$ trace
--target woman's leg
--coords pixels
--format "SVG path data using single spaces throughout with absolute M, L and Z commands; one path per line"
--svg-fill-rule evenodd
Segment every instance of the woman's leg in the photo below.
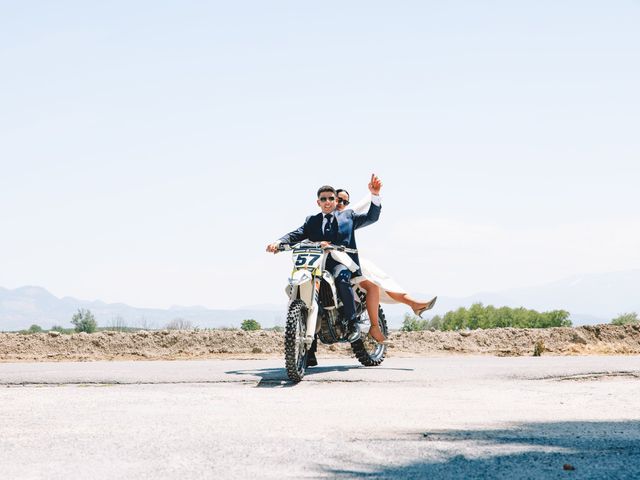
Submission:
M 367 280 L 361 281 L 359 286 L 363 288 L 367 293 L 366 304 L 366 308 L 372 325 L 379 326 L 378 315 L 378 311 L 380 296 L 380 292 L 379 287 L 375 284 Z
M 365 280 L 359 283 L 359 286 L 367 292 L 366 307 L 369 317 L 371 323 L 370 334 L 377 342 L 382 342 L 386 339 L 379 326 L 378 312 L 380 296 L 380 290 L 378 286 L 372 282 Z
M 436 297 L 433 299 L 426 302 L 420 301 L 415 299 L 411 297 L 405 293 L 392 292 L 386 291 L 387 294 L 393 299 L 399 302 L 407 305 L 413 310 L 416 315 L 418 315 L 424 311 L 432 307 L 435 302 Z

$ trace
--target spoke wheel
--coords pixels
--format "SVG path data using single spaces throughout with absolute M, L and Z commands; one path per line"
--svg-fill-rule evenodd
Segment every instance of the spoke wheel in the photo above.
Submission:
M 382 363 L 386 354 L 387 346 L 377 342 L 369 335 L 364 333 L 369 330 L 370 321 L 364 308 L 366 300 L 366 295 L 362 291 L 359 295 L 363 306 L 363 312 L 360 319 L 364 321 L 362 338 L 351 344 L 352 350 L 361 364 L 365 366 L 376 366 Z M 385 316 L 381 307 L 379 305 L 378 312 L 379 327 L 386 338 L 388 335 L 388 329 Z
M 305 374 L 308 351 L 304 342 L 306 333 L 307 308 L 303 301 L 299 300 L 295 300 L 291 304 L 288 311 L 285 332 L 285 365 L 288 378 L 294 382 L 298 382 L 302 380 Z

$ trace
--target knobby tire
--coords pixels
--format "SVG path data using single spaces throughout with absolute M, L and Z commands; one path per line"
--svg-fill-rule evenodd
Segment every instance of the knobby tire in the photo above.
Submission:
M 387 346 L 385 345 L 379 344 L 367 335 L 352 343 L 351 346 L 353 352 L 360 363 L 365 366 L 379 366 L 384 360 L 386 353 Z M 385 316 L 381 306 L 378 309 L 378 316 L 380 328 L 385 337 L 388 336 L 388 330 Z M 363 301 L 363 306 L 367 296 L 362 295 L 360 296 Z
M 301 344 L 298 334 L 299 327 L 303 338 L 306 332 L 306 326 L 307 308 L 305 304 L 302 300 L 294 300 L 291 304 L 288 311 L 285 332 L 285 365 L 288 377 L 292 382 L 299 382 L 304 378 L 308 352 L 305 346 L 302 350 L 298 348 Z

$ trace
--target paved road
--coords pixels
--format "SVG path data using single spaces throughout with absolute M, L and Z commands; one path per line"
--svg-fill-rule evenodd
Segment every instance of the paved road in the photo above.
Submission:
M 0 479 L 30 479 L 299 478 L 472 478 L 535 479 L 640 478 L 640 357 L 566 357 L 512 358 L 452 356 L 448 357 L 387 359 L 381 367 L 361 368 L 351 359 L 325 359 L 298 386 L 286 383 L 281 361 L 102 362 L 80 363 L 0 364 Z M 576 468 L 572 471 L 562 470 L 565 463 Z

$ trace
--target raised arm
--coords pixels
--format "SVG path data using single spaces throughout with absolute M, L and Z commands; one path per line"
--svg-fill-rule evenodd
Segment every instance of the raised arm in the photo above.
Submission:
M 368 187 L 371 194 L 371 202 L 368 211 L 362 214 L 354 213 L 353 222 L 354 220 L 354 229 L 358 229 L 376 222 L 379 218 L 381 210 L 381 205 L 380 192 L 382 185 L 382 183 L 378 177 L 374 174 L 372 174 Z
M 380 179 L 375 174 L 371 174 L 371 179 L 368 185 L 368 187 L 372 195 L 376 196 L 380 196 L 380 191 L 383 185 Z
M 351 203 L 348 208 L 352 210 L 356 214 L 360 214 L 367 213 L 371 204 L 371 196 L 370 194 L 355 203 Z

